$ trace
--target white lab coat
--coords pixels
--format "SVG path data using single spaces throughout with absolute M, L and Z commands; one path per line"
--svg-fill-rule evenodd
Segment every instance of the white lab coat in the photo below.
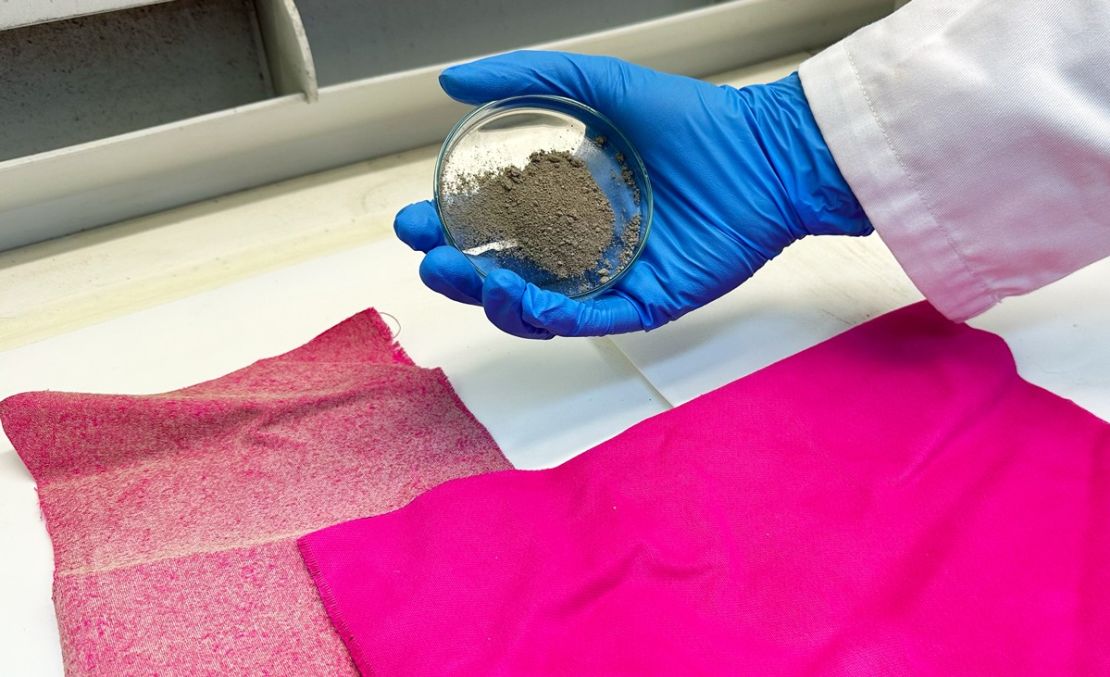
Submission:
M 879 233 L 924 295 L 947 316 L 960 321 L 985 310 L 1004 297 L 1031 291 L 1110 254 L 1110 0 L 914 0 L 894 14 L 859 31 L 802 64 L 800 76 L 818 124 L 838 164 Z

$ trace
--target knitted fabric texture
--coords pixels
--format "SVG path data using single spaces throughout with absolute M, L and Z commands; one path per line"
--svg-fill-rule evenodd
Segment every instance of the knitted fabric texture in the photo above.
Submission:
M 337 522 L 393 509 L 446 479 L 510 467 L 489 435 L 458 400 L 442 372 L 416 367 L 390 338 L 389 331 L 372 310 L 344 322 L 300 348 L 209 382 L 158 396 L 117 396 L 44 392 L 20 394 L 0 403 L 0 421 L 38 485 L 42 511 L 56 551 L 54 593 L 65 667 L 69 674 L 294 675 L 356 673 L 349 655 L 333 629 L 295 546 L 296 536 Z
M 361 670 L 377 675 L 708 674 L 799 675 L 987 675 L 1110 674 L 1110 425 L 1020 378 L 1001 339 L 946 320 L 922 304 L 889 314 L 669 412 L 648 420 L 558 468 L 539 472 L 510 471 L 449 482 L 393 513 L 333 526 L 298 541 L 330 613 Z

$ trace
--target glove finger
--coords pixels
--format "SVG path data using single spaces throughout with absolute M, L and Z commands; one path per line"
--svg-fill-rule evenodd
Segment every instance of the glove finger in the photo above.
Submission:
M 406 206 L 397 213 L 394 223 L 394 229 L 397 237 L 411 248 L 417 251 L 428 252 L 435 248 L 445 244 L 442 226 L 434 205 L 433 201 L 423 201 Z
M 564 295 L 544 290 L 529 284 L 522 300 L 523 317 L 528 324 L 560 336 L 600 336 L 642 330 L 644 325 L 635 303 L 620 293 L 608 292 L 593 299 L 579 302 Z
M 544 340 L 554 337 L 551 332 L 531 325 L 524 319 L 522 311 L 522 300 L 528 286 L 520 276 L 508 270 L 498 269 L 487 275 L 482 290 L 482 302 L 488 319 L 501 330 L 518 337 Z
M 463 102 L 475 105 L 506 97 L 527 94 L 551 94 L 569 97 L 595 107 L 621 127 L 629 126 L 635 117 L 644 115 L 637 103 L 639 99 L 655 89 L 650 83 L 661 74 L 614 58 L 546 51 L 516 51 L 450 67 L 442 72 L 439 79 L 441 86 L 449 96 Z
M 453 300 L 474 305 L 481 305 L 482 289 L 482 280 L 478 273 L 464 254 L 451 246 L 440 246 L 429 251 L 422 261 L 419 270 L 420 277 L 427 287 Z

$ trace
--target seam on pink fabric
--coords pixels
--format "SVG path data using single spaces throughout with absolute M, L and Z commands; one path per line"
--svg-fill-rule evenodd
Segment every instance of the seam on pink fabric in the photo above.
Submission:
M 209 549 L 191 549 L 185 548 L 179 551 L 171 551 L 158 556 L 121 562 L 113 562 L 99 566 L 60 568 L 55 563 L 55 578 L 64 576 L 69 577 L 94 576 L 112 572 L 118 572 L 134 568 L 192 556 L 214 555 L 239 551 L 247 551 L 280 542 L 295 540 L 306 533 L 317 531 L 333 525 L 334 521 L 328 521 L 307 528 L 307 531 L 299 529 L 293 532 L 283 533 L 252 540 L 240 541 L 234 545 Z
M 350 629 L 327 579 L 320 570 L 320 565 L 315 555 L 315 551 L 308 544 L 304 535 L 296 540 L 296 544 L 308 572 L 315 585 L 319 597 L 334 628 L 350 654 L 357 669 L 362 672 L 358 666 L 371 664 L 367 659 L 366 655 L 355 635 Z
M 907 167 L 903 158 L 896 148 L 861 77 L 850 46 L 846 42 L 844 49 L 849 66 L 871 114 L 886 144 L 914 193 L 923 206 L 927 215 L 941 233 L 956 259 L 971 279 L 976 282 L 993 303 L 997 303 L 1002 299 L 995 291 L 974 269 L 956 244 L 949 231 L 940 220 L 936 218 L 933 207 L 921 190 L 919 185 Z

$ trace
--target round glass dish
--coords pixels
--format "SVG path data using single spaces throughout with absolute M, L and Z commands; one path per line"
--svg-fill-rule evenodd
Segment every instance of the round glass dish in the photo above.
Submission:
M 590 106 L 560 96 L 530 95 L 497 100 L 477 108 L 459 121 L 446 138 L 438 156 L 435 173 L 435 203 L 448 242 L 462 251 L 482 276 L 499 267 L 512 270 L 539 287 L 578 298 L 596 294 L 613 285 L 635 263 L 647 240 L 652 218 L 652 194 L 649 178 L 638 152 L 614 124 Z M 527 167 L 537 153 L 556 153 L 576 167 L 585 167 L 612 208 L 613 224 L 606 244 L 598 244 L 597 259 L 584 272 L 566 273 L 535 261 L 518 241 L 504 235 L 491 236 L 489 229 L 475 228 L 467 204 L 476 194 L 476 177 L 494 177 L 504 182 L 506 175 L 528 181 Z M 566 216 L 566 222 L 524 213 L 528 205 L 518 204 L 512 208 L 521 211 L 520 223 L 542 223 L 558 230 L 560 236 L 576 237 L 573 229 L 580 226 Z M 604 241 L 603 233 L 594 233 L 591 243 Z M 516 212 L 510 211 L 508 221 L 514 222 Z

